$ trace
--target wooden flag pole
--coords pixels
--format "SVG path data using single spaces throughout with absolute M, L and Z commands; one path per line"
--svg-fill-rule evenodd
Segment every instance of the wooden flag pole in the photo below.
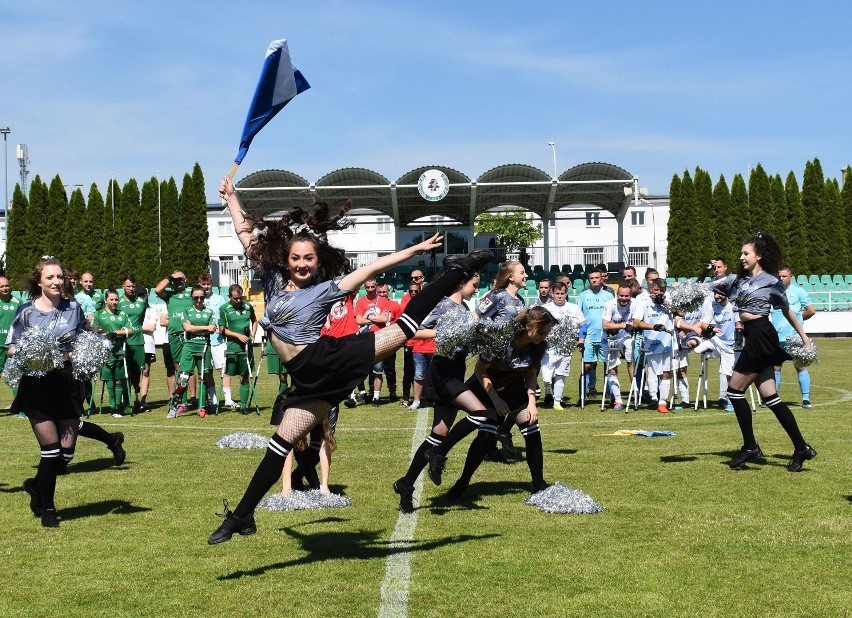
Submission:
M 228 175 L 229 180 L 230 178 L 232 181 L 238 169 L 239 165 L 239 164 L 235 163 L 232 167 Z

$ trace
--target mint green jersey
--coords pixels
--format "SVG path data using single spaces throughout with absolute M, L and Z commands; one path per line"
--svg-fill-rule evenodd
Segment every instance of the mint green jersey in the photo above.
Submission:
M 14 296 L 10 296 L 9 300 L 0 300 L 0 345 L 4 345 L 10 329 L 12 322 L 17 311 L 21 304 L 20 299 Z

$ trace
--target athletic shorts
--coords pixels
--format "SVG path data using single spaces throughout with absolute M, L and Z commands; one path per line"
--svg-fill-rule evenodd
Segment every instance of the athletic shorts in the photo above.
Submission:
M 213 368 L 220 371 L 225 365 L 226 348 L 227 344 L 224 342 L 217 345 L 211 346 L 211 355 Z
M 704 353 L 710 358 L 720 358 L 720 366 L 719 371 L 720 375 L 730 376 L 732 374 L 735 360 L 735 356 L 732 347 L 732 343 L 726 343 L 717 337 L 713 337 L 698 345 L 693 351 L 700 354 Z
M 249 360 L 245 353 L 239 352 L 235 352 L 231 353 L 227 353 L 225 363 L 225 373 L 229 376 L 241 376 L 249 374 Z M 252 370 L 254 368 L 254 359 L 252 354 L 251 363 Z
M 203 353 L 199 350 L 197 353 L 193 353 L 192 348 L 183 347 L 181 361 L 179 367 L 179 372 L 190 374 L 197 370 L 201 374 L 205 374 L 211 371 L 212 355 L 210 347 L 208 345 Z
M 666 371 L 671 371 L 671 355 L 668 351 L 663 353 L 650 353 L 646 354 L 646 366 L 656 375 L 660 375 Z
M 99 376 L 102 381 L 110 381 L 125 380 L 127 376 L 126 377 L 124 362 L 125 358 L 110 355 L 110 357 L 101 368 Z
M 542 380 L 546 383 L 552 383 L 554 375 L 566 376 L 570 375 L 570 369 L 571 355 L 566 356 L 557 354 L 553 351 L 548 349 L 543 357 L 541 365 L 541 370 Z
M 184 345 L 184 338 L 183 333 L 170 333 L 168 335 L 168 342 L 170 347 L 172 358 L 174 363 L 180 363 L 182 356 L 182 352 Z
M 603 362 L 606 360 L 606 356 L 603 343 L 600 341 L 595 341 L 589 342 L 587 338 L 583 354 L 583 362 L 588 363 Z
M 131 383 L 138 385 L 142 370 L 146 363 L 146 355 L 144 349 L 144 345 L 131 345 L 129 344 L 125 346 L 125 356 L 127 363 L 127 370 Z

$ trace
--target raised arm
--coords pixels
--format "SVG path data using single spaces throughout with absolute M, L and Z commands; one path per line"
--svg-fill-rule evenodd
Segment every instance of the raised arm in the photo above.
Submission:
M 413 257 L 442 247 L 442 237 L 439 233 L 423 242 L 377 259 L 345 276 L 338 284 L 341 289 L 348 290 L 356 290 L 368 280 L 408 260 Z
M 246 253 L 251 258 L 255 258 L 252 254 L 252 246 L 255 240 L 252 227 L 245 215 L 236 192 L 232 181 L 230 177 L 226 176 L 220 183 L 219 188 L 219 194 L 226 202 L 233 224 L 235 232 L 243 247 Z

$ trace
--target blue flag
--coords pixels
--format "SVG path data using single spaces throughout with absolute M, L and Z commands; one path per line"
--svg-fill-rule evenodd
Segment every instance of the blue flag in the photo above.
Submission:
M 268 49 L 256 90 L 249 109 L 242 134 L 238 154 L 234 162 L 239 165 L 243 160 L 254 137 L 284 106 L 298 94 L 308 89 L 310 86 L 303 76 L 292 64 L 286 39 L 272 41 Z

